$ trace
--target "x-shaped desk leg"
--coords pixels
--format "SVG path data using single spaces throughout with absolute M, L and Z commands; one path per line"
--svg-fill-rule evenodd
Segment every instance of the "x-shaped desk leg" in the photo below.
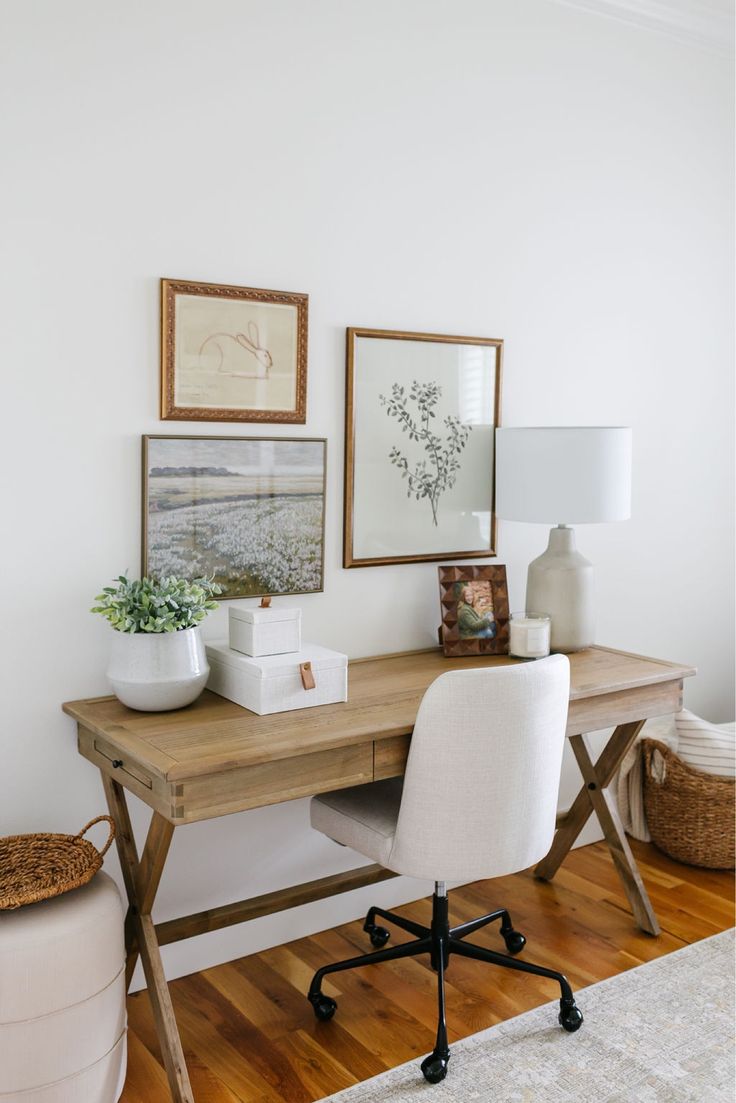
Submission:
M 139 860 L 123 787 L 102 772 L 102 778 L 109 809 L 116 826 L 116 841 L 129 904 L 126 920 L 126 947 L 128 954 L 126 974 L 129 981 L 140 953 L 165 1066 L 174 1103 L 195 1103 L 187 1070 L 151 912 L 174 829 L 173 825 L 154 811 L 142 858 Z
M 596 762 L 592 761 L 584 736 L 579 734 L 569 738 L 585 783 L 557 831 L 550 851 L 534 870 L 539 879 L 551 880 L 593 812 L 597 816 L 638 926 L 648 934 L 659 935 L 660 928 L 624 831 L 614 797 L 607 788 L 629 748 L 637 737 L 644 721 L 622 724 L 615 729 Z

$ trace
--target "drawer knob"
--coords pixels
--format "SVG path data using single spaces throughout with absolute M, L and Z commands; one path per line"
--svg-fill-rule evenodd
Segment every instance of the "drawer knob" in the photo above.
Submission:
M 123 766 L 123 761 L 119 759 L 116 759 L 112 760 L 112 767 L 116 769 L 117 769 Z

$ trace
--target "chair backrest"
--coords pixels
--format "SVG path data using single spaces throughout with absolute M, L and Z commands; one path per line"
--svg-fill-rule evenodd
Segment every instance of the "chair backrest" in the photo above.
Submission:
M 452 671 L 439 676 L 426 692 L 419 709 L 410 748 L 390 867 L 409 876 L 434 880 L 467 880 L 505 875 L 527 867 L 547 854 L 553 836 L 569 697 L 569 660 L 561 654 L 530 663 Z

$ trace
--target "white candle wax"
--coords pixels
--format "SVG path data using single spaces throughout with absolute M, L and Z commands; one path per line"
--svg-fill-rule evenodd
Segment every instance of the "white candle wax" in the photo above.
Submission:
M 536 658 L 548 656 L 550 649 L 550 619 L 546 617 L 524 617 L 512 617 L 509 623 L 510 630 L 509 651 L 510 655 L 522 658 Z

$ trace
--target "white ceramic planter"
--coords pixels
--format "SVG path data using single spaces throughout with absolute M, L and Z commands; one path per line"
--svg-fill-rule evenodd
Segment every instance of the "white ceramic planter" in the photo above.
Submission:
M 114 693 L 123 704 L 140 711 L 166 711 L 184 707 L 194 701 L 205 687 L 209 674 L 209 668 L 199 628 L 195 627 L 171 633 L 123 633 L 113 630 L 113 636 L 110 661 L 107 673 Z

